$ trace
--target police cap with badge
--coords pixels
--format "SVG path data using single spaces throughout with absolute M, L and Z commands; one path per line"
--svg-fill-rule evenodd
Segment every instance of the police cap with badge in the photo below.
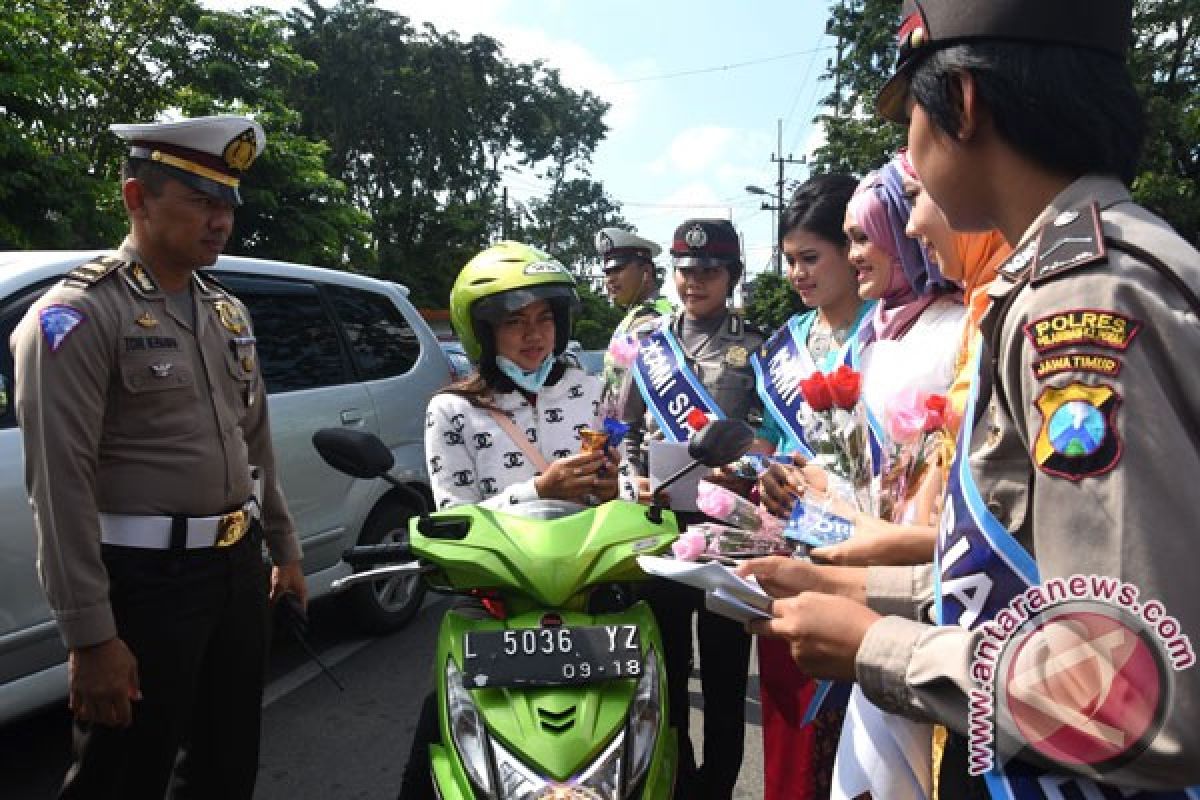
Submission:
M 740 279 L 743 269 L 740 237 L 730 221 L 723 219 L 689 219 L 675 229 L 670 252 L 676 269 L 694 267 L 723 267 L 730 272 L 730 293 Z
M 129 144 L 128 158 L 155 163 L 168 174 L 188 186 L 236 206 L 242 203 L 239 189 L 241 177 L 266 146 L 265 133 L 259 123 L 245 116 L 219 115 L 171 122 L 111 125 L 110 130 Z
M 602 270 L 605 274 L 622 269 L 633 260 L 638 259 L 653 264 L 653 259 L 661 253 L 661 247 L 653 242 L 623 229 L 614 227 L 607 227 L 600 230 L 595 236 L 595 247 L 602 260 Z
M 899 52 L 895 71 L 878 96 L 877 109 L 881 116 L 904 125 L 908 121 L 905 107 L 912 71 L 925 56 L 939 49 L 963 43 L 985 41 L 1009 41 L 1065 45 L 1095 50 L 1124 60 L 1131 38 L 1132 0 L 966 0 L 905 0 L 899 36 Z

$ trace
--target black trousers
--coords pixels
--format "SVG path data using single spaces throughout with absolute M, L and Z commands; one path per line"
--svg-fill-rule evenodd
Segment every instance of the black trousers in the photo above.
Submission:
M 172 798 L 219 798 L 233 800 L 252 797 L 258 765 L 262 697 L 267 650 L 267 582 L 257 527 L 232 547 L 176 552 L 104 546 L 104 561 L 110 577 L 110 597 L 119 635 L 136 657 L 143 700 L 134 703 L 133 724 L 125 729 L 75 722 L 72 761 L 60 797 L 134 800 Z
M 656 579 L 646 585 L 643 595 L 655 613 L 662 634 L 669 695 L 669 721 L 678 733 L 679 761 L 674 797 L 681 800 L 731 800 L 743 758 L 746 697 L 751 639 L 740 623 L 705 610 L 703 592 L 673 581 Z M 695 618 L 703 701 L 703 762 L 698 766 L 689 733 L 690 698 L 688 680 L 694 664 L 693 639 L 693 620 Z

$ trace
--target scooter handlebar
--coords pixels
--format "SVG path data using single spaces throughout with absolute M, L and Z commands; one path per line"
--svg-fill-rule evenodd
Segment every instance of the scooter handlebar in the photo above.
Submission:
M 344 551 L 342 557 L 348 564 L 357 568 L 388 564 L 400 563 L 412 560 L 412 553 L 408 544 L 400 542 L 356 546 Z

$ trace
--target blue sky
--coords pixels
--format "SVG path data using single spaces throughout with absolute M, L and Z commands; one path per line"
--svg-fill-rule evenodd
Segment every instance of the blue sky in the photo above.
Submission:
M 569 86 L 590 89 L 613 105 L 606 118 L 611 132 L 596 152 L 592 173 L 623 206 L 623 213 L 643 235 L 667 247 L 676 224 L 691 216 L 731 217 L 743 235 L 748 268 L 755 274 L 769 264 L 772 243 L 771 212 L 759 210 L 763 199 L 744 192 L 749 183 L 773 191 L 778 169 L 769 159 L 777 150 L 777 120 L 783 119 L 783 154 L 800 158 L 819 141 L 818 129 L 811 122 L 829 85 L 817 81 L 834 52 L 834 42 L 823 34 L 828 5 L 824 0 L 756 0 L 740 3 L 705 0 L 611 0 L 601 3 L 565 0 L 378 0 L 376 4 L 465 37 L 481 32 L 501 41 L 510 60 L 525 61 L 540 58 L 559 69 Z M 506 183 L 517 198 L 543 193 L 533 176 L 515 174 Z M 258 0 L 254 3 L 282 11 L 294 4 L 289 0 Z M 239 8 L 248 4 L 232 0 L 202 0 L 210 7 Z M 805 177 L 804 166 L 787 165 L 787 180 Z

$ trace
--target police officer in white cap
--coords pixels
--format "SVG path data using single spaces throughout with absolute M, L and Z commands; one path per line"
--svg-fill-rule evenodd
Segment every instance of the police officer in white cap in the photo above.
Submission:
M 305 602 L 300 548 L 278 484 L 253 330 L 244 305 L 198 269 L 213 265 L 231 235 L 241 176 L 266 145 L 262 127 L 244 116 L 217 116 L 170 123 L 111 126 L 130 145 L 120 187 L 132 230 L 119 249 L 78 267 L 32 306 L 11 337 L 17 374 L 16 409 L 24 437 L 27 483 L 37 526 L 40 576 L 69 654 L 70 705 L 75 719 L 74 759 L 60 796 L 98 798 L 250 798 L 256 778 L 266 643 L 268 584 L 260 552 L 264 537 L 272 558 L 270 598 L 289 592 Z
M 661 252 L 660 245 L 618 227 L 605 227 L 596 234 L 595 247 L 602 260 L 602 269 L 605 279 L 605 287 L 613 304 L 627 312 L 614 331 L 614 338 L 635 332 L 646 323 L 671 313 L 674 309 L 671 303 L 660 295 L 657 270 L 654 260 Z M 625 370 L 616 363 L 610 353 L 605 353 L 605 396 L 613 400 L 622 383 Z

